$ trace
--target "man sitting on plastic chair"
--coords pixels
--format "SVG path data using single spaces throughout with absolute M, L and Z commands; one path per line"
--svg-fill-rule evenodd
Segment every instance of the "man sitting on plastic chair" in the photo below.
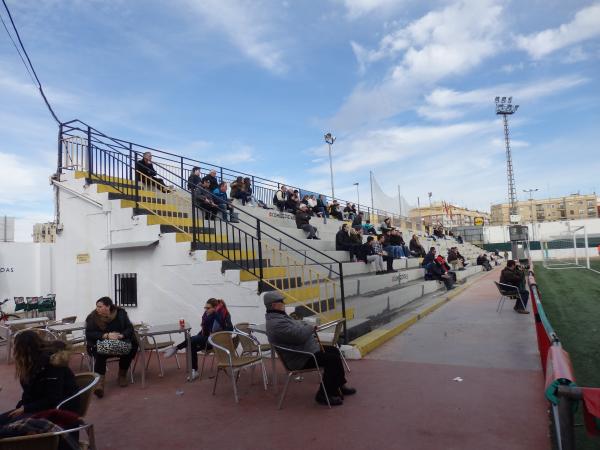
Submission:
M 319 366 L 324 369 L 323 382 L 331 406 L 343 405 L 343 396 L 356 394 L 356 389 L 346 385 L 346 381 L 343 363 L 338 349 L 330 346 L 321 346 L 316 335 L 316 327 L 300 320 L 294 320 L 285 313 L 284 295 L 274 291 L 264 294 L 264 303 L 266 307 L 266 330 L 269 341 L 272 345 L 313 353 Z M 315 362 L 310 356 L 297 353 L 284 353 L 279 355 L 284 359 L 285 365 L 292 370 L 310 369 L 314 367 Z M 314 399 L 320 404 L 328 405 L 326 398 L 321 386 Z
M 529 296 L 529 292 L 524 287 L 525 275 L 522 268 L 513 260 L 508 260 L 506 267 L 502 270 L 500 278 L 500 283 L 514 286 L 519 290 L 520 298 L 517 297 L 514 309 L 517 313 L 524 314 L 530 314 L 526 309 Z

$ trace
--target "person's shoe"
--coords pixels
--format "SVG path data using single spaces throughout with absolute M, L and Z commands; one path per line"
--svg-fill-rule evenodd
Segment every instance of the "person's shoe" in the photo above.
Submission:
M 164 352 L 164 354 L 165 358 L 169 358 L 173 356 L 177 353 L 177 348 L 175 347 L 168 347 Z
M 320 238 L 316 236 L 312 238 L 315 240 L 320 240 Z
M 343 396 L 348 396 L 356 394 L 357 390 L 355 388 L 345 385 L 341 387 L 340 390 Z
M 99 381 L 94 390 L 94 394 L 99 398 L 102 398 L 104 395 L 104 383 L 105 377 L 106 376 L 102 375 L 99 380 Z
M 329 404 L 332 406 L 338 406 L 343 405 L 343 400 L 341 397 L 337 396 L 329 396 Z M 315 398 L 316 402 L 322 405 L 328 405 L 327 400 L 324 394 L 321 394 L 321 392 L 318 392 Z
M 187 377 L 187 381 L 193 381 L 199 378 L 200 376 L 197 370 L 193 369 L 192 370 L 191 378 L 190 376 Z
M 388 273 L 394 273 L 398 272 L 398 270 L 392 269 L 385 271 Z
M 385 271 L 376 271 L 376 275 L 382 275 L 386 273 Z
M 118 378 L 118 383 L 120 387 L 128 387 L 129 384 L 127 378 L 127 370 L 119 369 Z
M 529 314 L 531 313 L 527 310 L 521 309 L 516 309 L 515 311 L 520 314 Z

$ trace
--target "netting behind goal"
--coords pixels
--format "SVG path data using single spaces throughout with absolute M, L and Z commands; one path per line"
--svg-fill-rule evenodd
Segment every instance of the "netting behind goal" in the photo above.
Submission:
M 564 232 L 557 236 L 553 236 L 547 239 L 540 240 L 544 267 L 548 269 L 589 268 L 589 257 L 587 251 L 587 237 L 584 226 L 569 228 Z

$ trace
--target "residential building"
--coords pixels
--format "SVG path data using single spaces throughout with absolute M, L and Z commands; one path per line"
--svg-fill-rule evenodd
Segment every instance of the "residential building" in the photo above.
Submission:
M 410 211 L 409 215 L 412 220 L 418 221 L 420 217 L 422 223 L 427 226 L 434 225 L 441 225 L 447 228 L 459 226 L 490 225 L 490 217 L 489 213 L 470 209 L 444 202 L 436 202 L 429 206 L 423 206 L 419 208 L 415 208 Z
M 34 224 L 33 229 L 33 242 L 38 243 L 54 243 L 56 240 L 56 223 L 52 222 L 46 223 L 40 223 Z
M 579 194 L 573 194 L 568 196 L 555 198 L 526 200 L 517 202 L 518 214 L 522 223 L 548 222 L 592 218 L 596 218 L 599 216 L 598 207 L 598 199 L 596 194 L 583 195 Z M 491 205 L 491 225 L 505 225 L 510 223 L 509 218 L 509 203 Z

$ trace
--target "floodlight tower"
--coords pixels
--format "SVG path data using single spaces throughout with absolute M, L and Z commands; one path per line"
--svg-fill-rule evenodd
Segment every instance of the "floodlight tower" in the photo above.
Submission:
M 518 109 L 520 105 L 512 105 L 512 97 L 495 97 L 496 110 L 496 114 L 503 116 L 505 140 L 507 164 L 508 192 L 510 223 L 519 223 L 518 217 L 517 198 L 515 185 L 509 134 L 508 116 L 514 114 Z
M 330 132 L 326 134 L 325 133 L 324 138 L 325 141 L 328 145 L 329 151 L 330 173 L 331 181 L 332 201 L 335 200 L 334 187 L 333 171 L 332 160 L 332 146 L 334 143 L 336 139 Z

